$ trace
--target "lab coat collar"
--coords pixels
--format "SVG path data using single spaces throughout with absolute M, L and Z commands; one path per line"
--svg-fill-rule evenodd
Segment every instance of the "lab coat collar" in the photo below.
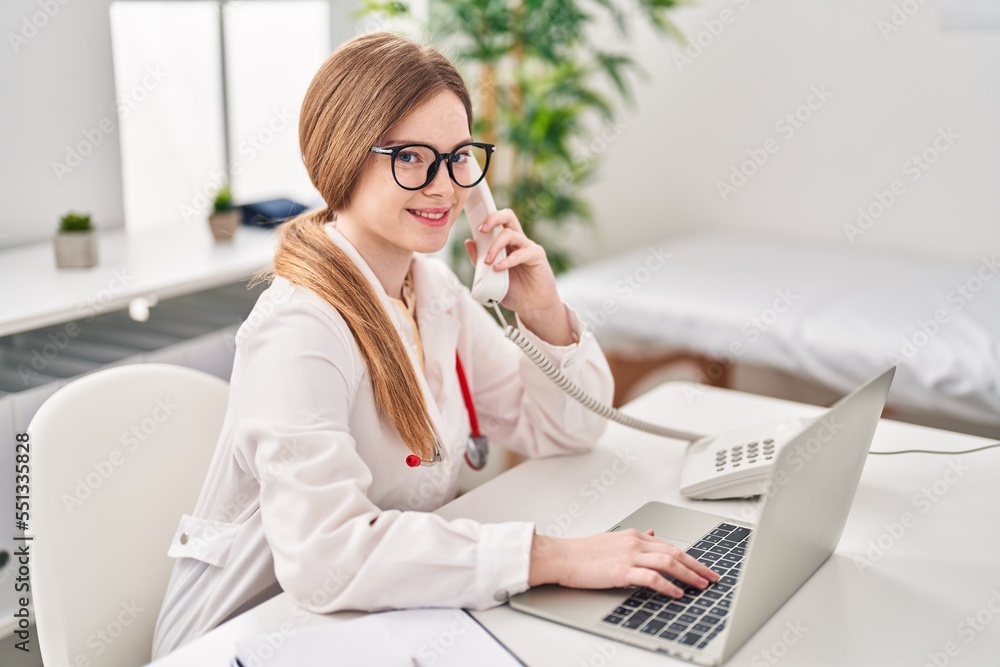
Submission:
M 335 244 L 348 255 L 359 269 L 360 269 L 381 299 L 386 302 L 389 296 L 381 282 L 369 265 L 349 239 L 336 229 L 335 222 L 329 222 L 324 225 L 328 235 Z

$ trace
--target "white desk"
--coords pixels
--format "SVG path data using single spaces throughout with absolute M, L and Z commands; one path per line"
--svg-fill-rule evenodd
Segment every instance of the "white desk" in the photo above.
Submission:
M 241 226 L 231 240 L 216 243 L 206 223 L 176 226 L 129 234 L 121 230 L 98 232 L 99 262 L 94 267 L 57 269 L 51 240 L 0 251 L 0 279 L 7 286 L 0 294 L 0 337 L 88 316 L 95 312 L 106 312 L 126 307 L 132 299 L 139 297 L 167 298 L 216 287 L 248 277 L 269 262 L 273 256 L 273 231 Z
M 1000 645 L 1000 448 L 963 456 L 911 455 L 869 458 L 838 552 L 726 663 L 733 665 L 925 665 L 930 652 L 950 666 L 996 664 Z M 686 502 L 677 493 L 682 445 L 612 424 L 594 452 L 585 455 L 528 461 L 438 510 L 448 518 L 464 516 L 483 521 L 534 520 L 541 531 L 578 537 L 604 530 L 648 500 L 660 500 L 753 520 L 758 505 L 748 501 Z M 690 664 L 525 615 L 504 606 L 474 615 L 528 665 L 533 667 Z M 670 382 L 641 397 L 627 407 L 627 412 L 690 430 L 707 432 L 759 421 L 815 414 L 818 408 L 736 392 Z M 156 663 L 159 667 L 228 664 L 237 637 L 274 632 L 275 641 L 294 628 L 337 622 L 358 614 L 312 615 L 299 610 L 284 593 L 220 627 Z M 920 448 L 958 450 L 987 444 L 989 440 L 883 420 L 874 438 L 873 450 Z M 871 567 L 860 568 L 854 559 L 881 542 L 885 554 L 873 553 Z M 635 461 L 623 475 L 615 476 L 610 465 L 619 455 Z M 914 518 L 901 533 L 892 534 L 892 524 L 901 522 L 906 512 Z M 568 519 L 572 502 L 580 506 L 576 518 Z

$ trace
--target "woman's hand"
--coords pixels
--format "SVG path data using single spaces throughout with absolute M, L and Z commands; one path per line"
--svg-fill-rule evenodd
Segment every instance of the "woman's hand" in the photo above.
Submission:
M 525 326 L 544 340 L 555 345 L 570 345 L 573 341 L 568 313 L 557 292 L 554 274 L 548 262 L 544 248 L 526 236 L 517 217 L 511 209 L 502 209 L 487 216 L 480 229 L 485 234 L 498 227 L 504 228 L 490 243 L 485 260 L 486 264 L 494 270 L 509 270 L 509 288 L 506 296 L 501 302 L 503 306 L 516 312 Z M 472 238 L 465 242 L 470 261 L 476 263 L 476 246 Z M 505 259 L 497 261 L 496 257 L 501 249 L 506 249 L 507 255 Z
M 675 577 L 700 589 L 718 580 L 719 575 L 689 555 L 653 536 L 652 530 L 642 533 L 632 528 L 621 532 L 603 533 L 578 539 L 561 539 L 535 534 L 532 545 L 528 586 L 552 583 L 575 588 L 599 589 L 632 586 L 644 586 L 672 597 L 680 597 L 684 591 L 664 578 L 661 573 Z

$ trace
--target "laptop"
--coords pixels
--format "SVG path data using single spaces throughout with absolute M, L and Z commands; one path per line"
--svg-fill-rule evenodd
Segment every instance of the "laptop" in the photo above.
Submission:
M 895 370 L 891 368 L 836 403 L 817 419 L 803 421 L 801 428 L 778 453 L 771 478 L 762 487 L 762 501 L 756 525 L 719 515 L 651 501 L 609 529 L 654 529 L 655 535 L 695 556 L 720 574 L 720 580 L 701 591 L 676 581 L 686 595 L 676 600 L 645 588 L 586 590 L 549 585 L 534 588 L 510 598 L 514 609 L 609 638 L 704 665 L 722 665 L 829 558 L 840 539 Z

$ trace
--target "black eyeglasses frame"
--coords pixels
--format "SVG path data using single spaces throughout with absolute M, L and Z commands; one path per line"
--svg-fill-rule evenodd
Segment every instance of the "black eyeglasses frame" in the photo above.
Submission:
M 401 188 L 411 191 L 421 190 L 429 185 L 437 175 L 441 161 L 446 159 L 449 176 L 456 185 L 463 188 L 472 188 L 479 184 L 487 173 L 492 155 L 496 148 L 494 144 L 482 142 L 467 142 L 457 147 L 448 153 L 442 153 L 432 146 L 422 143 L 413 143 L 382 147 L 374 146 L 370 148 L 370 152 L 391 156 L 391 166 L 394 179 Z M 421 185 L 416 187 L 405 186 L 399 180 L 396 174 L 396 162 L 398 154 L 404 150 L 412 147 L 421 147 L 429 149 L 435 156 L 435 160 L 428 165 L 426 181 Z M 486 153 L 485 163 L 480 165 L 481 173 L 478 179 L 470 185 L 463 185 L 455 178 L 453 167 L 454 160 L 460 157 L 459 151 L 470 146 L 484 149 Z

